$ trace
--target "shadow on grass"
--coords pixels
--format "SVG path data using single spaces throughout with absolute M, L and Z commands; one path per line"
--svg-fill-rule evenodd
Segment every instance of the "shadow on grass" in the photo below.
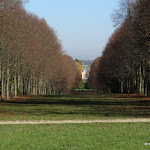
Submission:
M 16 107 L 16 109 L 10 111 L 11 113 L 11 111 L 23 114 L 30 115 L 46 116 L 49 115 L 82 115 L 82 116 L 86 115 L 90 116 L 111 117 L 150 117 L 150 101 L 148 100 L 143 100 L 128 98 L 122 99 L 117 98 L 111 99 L 107 98 L 101 99 L 102 98 L 97 99 L 87 98 L 78 98 L 78 99 L 71 97 L 67 96 L 69 97 L 64 98 L 64 96 L 49 96 L 51 97 L 46 96 L 46 98 L 40 97 L 42 98 L 36 99 L 27 99 L 23 101 L 9 101 L 5 102 L 5 104 L 9 104 Z M 22 110 L 17 110 L 18 107 L 22 107 Z M 0 114 L 2 111 L 4 114 L 5 110 L 0 110 Z

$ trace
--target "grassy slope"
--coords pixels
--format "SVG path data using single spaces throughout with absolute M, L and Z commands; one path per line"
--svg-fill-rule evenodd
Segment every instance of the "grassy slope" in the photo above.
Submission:
M 150 116 L 150 101 L 149 99 L 137 98 L 117 98 L 116 95 L 79 95 L 73 96 L 75 95 L 72 95 L 68 96 L 34 96 L 31 98 L 24 101 L 11 101 L 3 103 L 0 103 L 0 120 L 61 120 L 88 119 L 96 119 L 129 118 L 149 118 Z
M 144 143 L 150 143 L 149 134 L 150 136 L 150 123 L 109 123 L 105 124 L 104 122 L 100 124 L 75 124 L 53 125 L 0 125 L 0 149 L 3 150 L 60 150 L 110 150 L 108 149 L 115 150 L 136 150 L 149 149 L 150 146 L 145 146 Z

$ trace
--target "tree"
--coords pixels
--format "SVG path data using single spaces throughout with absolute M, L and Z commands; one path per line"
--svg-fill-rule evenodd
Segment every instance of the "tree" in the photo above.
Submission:
M 111 37 L 105 48 L 102 56 L 99 62 L 97 71 L 93 70 L 91 74 L 95 71 L 98 78 L 97 78 L 95 82 L 99 82 L 99 88 L 104 92 L 109 92 L 132 93 L 149 94 L 149 85 L 150 81 L 149 72 L 150 64 L 149 51 L 150 53 L 149 46 L 149 36 L 150 30 L 149 26 L 150 14 L 149 5 L 150 7 L 150 1 L 146 0 L 136 0 L 132 1 L 126 0 L 121 1 L 120 9 L 115 12 L 115 21 L 118 25 L 118 27 Z
M 76 85 L 77 87 L 79 83 L 82 79 L 82 75 L 81 73 L 82 71 L 82 67 L 81 63 L 77 62 L 75 62 L 77 70 L 77 77 L 76 81 Z
M 0 56 L 1 94 L 1 100 L 3 100 L 5 94 L 9 99 L 9 95 L 16 97 L 19 95 L 27 95 L 25 94 L 35 95 L 42 94 L 40 95 L 51 94 L 65 94 L 69 90 L 75 87 L 77 76 L 77 69 L 73 59 L 70 57 L 63 54 L 62 48 L 61 44 L 56 35 L 54 29 L 49 26 L 44 18 L 40 18 L 32 13 L 27 13 L 23 6 L 23 0 L 0 0 L 0 17 L 1 21 L 0 32 L 1 32 L 0 37 Z
M 99 64 L 101 57 L 97 57 L 91 65 L 91 68 L 89 76 L 90 87 L 93 89 L 100 89 L 100 88 L 99 85 L 100 87 L 99 80 L 99 73 L 98 75 L 99 69 Z
M 80 60 L 76 58 L 75 61 L 76 62 L 80 63 L 81 67 L 82 65 L 82 61 L 80 61 Z

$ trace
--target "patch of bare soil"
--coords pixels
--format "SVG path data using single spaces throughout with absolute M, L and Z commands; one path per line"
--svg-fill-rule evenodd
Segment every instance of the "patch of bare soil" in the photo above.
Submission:
M 19 97 L 7 99 L 4 101 L 9 102 L 21 102 L 25 101 L 25 100 L 30 98 L 30 96 L 21 96 Z
M 100 120 L 69 120 L 53 121 L 46 120 L 36 121 L 0 121 L 0 125 L 9 124 L 13 125 L 22 124 L 82 124 L 97 123 L 130 123 L 128 122 L 132 123 L 135 122 L 133 123 L 144 122 L 150 122 L 150 117 L 149 119 L 145 118 L 140 118 L 136 119 L 116 119 Z

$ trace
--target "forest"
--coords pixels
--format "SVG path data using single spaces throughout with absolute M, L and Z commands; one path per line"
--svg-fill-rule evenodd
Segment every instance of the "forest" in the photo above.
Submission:
M 70 56 L 64 54 L 62 45 L 56 34 L 54 29 L 49 26 L 44 18 L 40 18 L 36 15 L 26 11 L 24 6 L 25 2 L 24 0 L 0 0 L 0 70 L 1 92 L 1 101 L 3 101 L 5 97 L 8 99 L 11 97 L 15 97 L 23 95 L 45 95 L 66 94 L 69 90 L 73 89 L 77 86 L 81 76 L 78 70 L 79 66 Z
M 95 59 L 91 66 L 90 79 L 91 88 L 98 89 L 100 93 L 134 93 L 141 94 L 150 95 L 150 0 L 121 0 L 120 2 L 119 9 L 115 10 L 112 16 L 113 22 L 116 28 L 116 29 L 109 39 L 104 49 L 102 56 Z

